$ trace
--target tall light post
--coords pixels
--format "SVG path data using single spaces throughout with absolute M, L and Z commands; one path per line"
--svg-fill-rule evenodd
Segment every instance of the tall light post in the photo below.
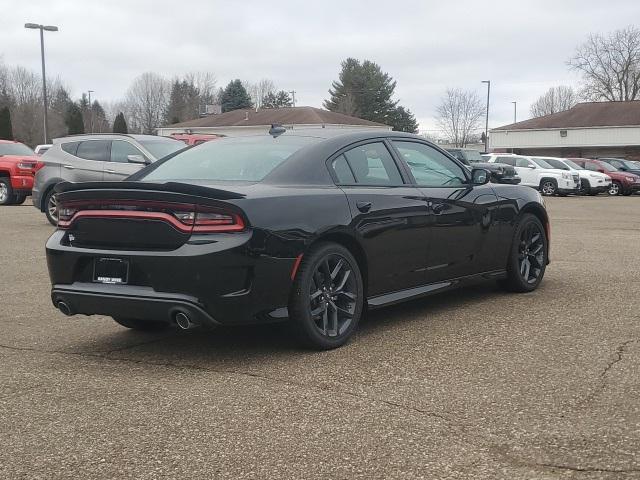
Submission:
M 485 135 L 485 149 L 484 153 L 488 153 L 488 127 L 489 113 L 490 91 L 490 87 L 491 81 L 489 80 L 484 80 L 480 82 L 482 83 L 486 83 L 487 85 L 487 95 L 486 112 Z
M 517 123 L 517 102 L 515 101 L 510 102 L 514 105 L 514 123 Z
M 43 25 L 32 23 L 26 23 L 23 27 L 30 29 L 40 29 L 41 60 L 42 68 L 43 95 L 44 117 L 44 144 L 48 144 L 48 107 L 46 87 L 45 55 L 44 52 L 44 31 L 58 31 L 58 26 Z
M 93 114 L 91 100 L 91 93 L 95 93 L 94 92 L 93 90 L 88 90 L 88 101 L 89 115 L 90 133 L 93 133 Z

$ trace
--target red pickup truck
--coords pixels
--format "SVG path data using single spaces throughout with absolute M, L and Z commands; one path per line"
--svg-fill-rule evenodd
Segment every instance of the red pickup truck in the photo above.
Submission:
M 30 148 L 23 144 L 18 142 L 6 140 L 0 140 L 0 205 L 15 205 L 22 204 L 31 193 L 35 174 L 38 169 L 42 164 L 39 160 L 39 158 Z

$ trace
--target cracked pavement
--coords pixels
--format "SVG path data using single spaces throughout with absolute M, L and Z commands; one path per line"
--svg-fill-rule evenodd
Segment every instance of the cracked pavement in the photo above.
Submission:
M 104 317 L 65 317 L 51 306 L 43 243 L 52 231 L 41 214 L 30 206 L 0 207 L 0 477 L 4 479 L 113 478 L 157 479 L 166 478 L 288 478 L 615 479 L 640 478 L 640 275 L 638 245 L 640 229 L 640 197 L 552 198 L 547 202 L 552 221 L 552 261 L 540 290 L 526 295 L 505 294 L 489 283 L 370 313 L 354 341 L 331 353 L 301 351 L 283 325 L 147 334 L 130 332 Z

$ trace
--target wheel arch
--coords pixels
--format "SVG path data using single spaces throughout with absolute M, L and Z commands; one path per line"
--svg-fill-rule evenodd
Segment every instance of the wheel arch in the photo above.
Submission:
M 548 214 L 545 209 L 541 204 L 535 202 L 531 202 L 526 204 L 520 209 L 519 218 L 528 213 L 532 214 L 538 218 L 541 222 L 545 230 L 547 238 L 547 261 L 549 261 L 550 257 L 551 228 Z
M 540 179 L 539 186 L 540 188 L 544 182 L 548 180 L 552 181 L 556 186 L 557 189 L 558 181 L 556 178 L 552 177 L 543 177 Z
M 11 173 L 9 170 L 1 169 L 0 170 L 0 177 L 4 177 L 9 178 L 11 177 Z
M 56 180 L 51 180 L 47 183 L 46 183 L 44 189 L 43 187 L 42 193 L 40 197 L 40 203 L 38 207 L 41 212 L 44 212 L 46 207 L 45 204 L 45 200 L 49 192 L 59 183 L 65 181 L 60 179 L 54 179 Z

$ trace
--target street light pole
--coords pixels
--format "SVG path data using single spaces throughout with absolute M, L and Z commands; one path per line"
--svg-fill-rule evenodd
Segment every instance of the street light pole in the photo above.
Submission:
M 91 99 L 91 93 L 95 92 L 92 90 L 88 90 L 88 99 L 89 115 L 90 133 L 93 133 L 93 115 Z
M 517 103 L 518 102 L 514 101 L 512 103 L 514 106 L 514 123 L 517 123 Z
M 485 135 L 485 149 L 484 153 L 488 153 L 488 129 L 489 113 L 490 91 L 490 87 L 491 81 L 489 80 L 483 80 L 485 81 L 481 81 L 481 83 L 486 83 L 487 85 L 487 95 L 486 112 Z
M 44 31 L 58 31 L 58 26 L 48 26 L 31 23 L 26 23 L 23 27 L 30 29 L 39 29 L 40 35 L 41 56 L 43 91 L 43 103 L 44 111 L 43 109 L 44 125 L 44 144 L 48 144 L 48 107 L 46 85 L 45 55 L 44 52 Z

